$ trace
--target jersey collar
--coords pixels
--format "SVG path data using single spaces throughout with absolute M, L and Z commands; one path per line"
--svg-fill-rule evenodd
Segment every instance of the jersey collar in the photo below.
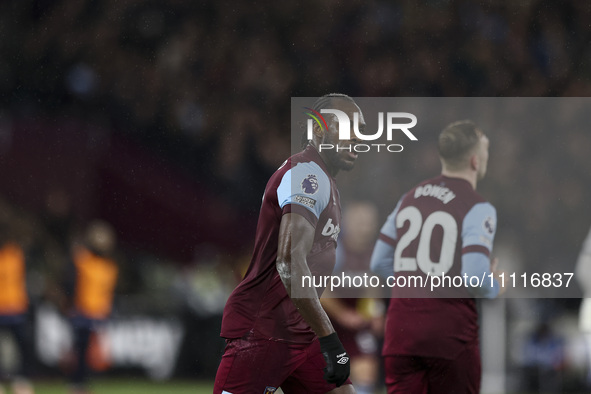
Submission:
M 318 151 L 313 145 L 309 144 L 308 145 L 305 150 L 306 154 L 310 155 L 311 159 L 318 163 L 318 164 L 321 168 L 331 179 L 335 179 L 332 175 L 323 159 L 320 155 Z

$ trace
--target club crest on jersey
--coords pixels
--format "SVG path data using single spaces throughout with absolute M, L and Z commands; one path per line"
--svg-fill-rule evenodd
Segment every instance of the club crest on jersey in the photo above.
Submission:
M 307 194 L 312 194 L 316 193 L 319 187 L 318 182 L 316 175 L 312 174 L 310 174 L 302 181 L 301 186 L 303 192 Z
M 276 392 L 277 388 L 275 387 L 267 386 L 265 389 L 264 394 L 272 394 Z
M 484 220 L 483 225 L 483 227 L 487 234 L 492 235 L 494 234 L 495 230 L 495 222 L 493 218 L 489 216 Z

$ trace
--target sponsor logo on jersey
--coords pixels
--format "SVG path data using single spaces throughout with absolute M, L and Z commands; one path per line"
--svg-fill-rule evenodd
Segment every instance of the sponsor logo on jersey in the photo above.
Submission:
M 265 390 L 263 394 L 270 394 L 275 393 L 277 389 L 276 387 L 268 386 L 265 389 Z
M 299 196 L 295 196 L 294 200 L 293 201 L 313 209 L 316 203 L 316 200 L 313 199 L 309 197 L 303 196 L 297 195 Z
M 329 218 L 324 227 L 321 234 L 324 236 L 328 236 L 332 238 L 336 241 L 338 237 L 340 231 L 340 227 L 337 223 L 336 227 L 332 222 L 332 220 L 333 219 Z
M 484 221 L 483 223 L 483 227 L 487 234 L 492 235 L 494 234 L 495 230 L 495 221 L 492 217 L 488 216 Z
M 312 194 L 316 193 L 319 187 L 318 182 L 316 175 L 312 174 L 310 174 L 302 181 L 301 186 L 303 192 L 307 194 Z

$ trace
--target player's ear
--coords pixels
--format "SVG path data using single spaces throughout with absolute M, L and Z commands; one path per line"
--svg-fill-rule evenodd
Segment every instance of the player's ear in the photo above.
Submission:
M 316 137 L 321 138 L 323 135 L 323 129 L 317 124 L 319 123 L 314 123 L 313 128 L 313 132 Z
M 475 170 L 473 171 L 478 171 L 480 163 L 478 157 L 479 156 L 475 153 L 470 156 L 470 169 Z

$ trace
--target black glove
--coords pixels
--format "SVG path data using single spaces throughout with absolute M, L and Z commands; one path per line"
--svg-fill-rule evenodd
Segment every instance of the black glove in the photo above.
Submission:
M 334 383 L 338 388 L 346 381 L 350 374 L 350 359 L 336 333 L 333 333 L 327 336 L 319 338 L 321 351 L 327 364 L 326 368 L 324 368 L 324 379 L 329 383 Z

